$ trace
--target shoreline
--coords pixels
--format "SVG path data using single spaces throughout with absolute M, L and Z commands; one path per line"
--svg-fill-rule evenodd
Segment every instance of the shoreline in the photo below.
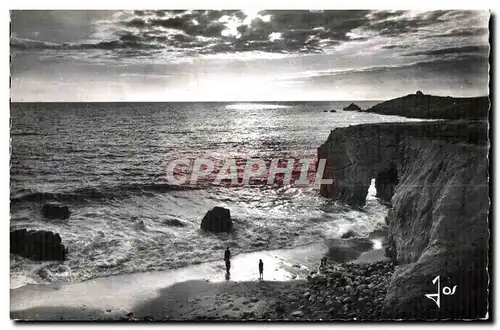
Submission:
M 278 297 L 285 292 L 300 292 L 306 288 L 312 273 L 317 272 L 321 257 L 328 254 L 329 248 L 324 244 L 316 243 L 290 249 L 285 249 L 238 254 L 232 258 L 231 275 L 229 279 L 225 277 L 224 261 L 209 262 L 172 270 L 119 275 L 99 278 L 82 282 L 69 284 L 54 284 L 26 285 L 10 291 L 10 314 L 12 319 L 23 320 L 162 320 L 226 319 L 265 318 L 271 307 L 275 305 Z M 350 262 L 356 267 L 384 260 L 383 249 L 358 251 L 358 257 Z M 264 261 L 264 281 L 258 281 L 258 269 L 257 265 L 259 258 Z M 337 270 L 342 268 L 344 264 L 329 262 L 329 270 Z

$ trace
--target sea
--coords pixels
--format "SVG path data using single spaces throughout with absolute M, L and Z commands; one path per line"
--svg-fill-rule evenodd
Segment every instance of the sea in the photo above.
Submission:
M 380 101 L 343 101 L 339 102 L 182 103 L 12 103 L 10 113 L 11 126 L 10 193 L 10 228 L 44 229 L 59 233 L 69 252 L 66 262 L 34 262 L 15 255 L 10 256 L 10 288 L 31 284 L 77 282 L 110 275 L 172 269 L 219 259 L 228 245 L 235 255 L 239 253 L 301 246 L 337 237 L 351 229 L 365 235 L 383 226 L 387 208 L 376 201 L 374 184 L 367 192 L 367 205 L 361 209 L 354 209 L 319 195 L 319 186 L 315 183 L 301 187 L 286 183 L 244 185 L 218 184 L 208 180 L 172 186 L 166 178 L 167 165 L 174 160 L 204 158 L 222 161 L 226 159 L 260 159 L 268 162 L 273 159 L 301 159 L 314 158 L 318 148 L 327 138 L 332 129 L 365 123 L 412 121 L 406 118 L 340 110 L 353 102 L 365 110 Z M 206 212 L 215 206 L 229 207 L 234 223 L 234 232 L 217 234 L 200 231 L 200 223 Z M 68 220 L 47 220 L 42 217 L 40 210 L 45 202 L 58 202 L 68 206 L 72 213 Z

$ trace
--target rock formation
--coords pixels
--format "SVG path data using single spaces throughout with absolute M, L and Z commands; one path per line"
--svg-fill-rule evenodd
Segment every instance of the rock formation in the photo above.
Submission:
M 64 261 L 66 258 L 67 251 L 65 247 L 62 243 L 60 235 L 49 231 L 42 231 L 21 229 L 10 232 L 10 252 L 36 261 L 49 261 L 53 260 L 60 261 Z
M 354 237 L 361 237 L 361 235 L 352 230 L 348 230 L 348 231 L 343 234 L 342 234 L 340 238 L 344 239 L 348 239 Z
M 231 220 L 230 210 L 222 207 L 215 207 L 211 210 L 207 211 L 201 223 L 201 229 L 204 230 L 213 232 L 217 233 L 222 232 L 231 232 L 233 227 L 232 218 Z
M 399 318 L 469 318 L 482 317 L 486 314 L 488 280 L 486 271 L 489 233 L 487 222 L 489 207 L 487 126 L 485 122 L 419 122 L 413 123 L 389 123 L 352 126 L 333 130 L 327 140 L 318 150 L 318 159 L 327 158 L 324 179 L 333 178 L 333 184 L 320 186 L 321 195 L 353 205 L 364 205 L 371 179 L 376 178 L 377 194 L 381 200 L 390 201 L 393 206 L 387 218 L 389 226 L 388 253 L 397 265 L 388 290 L 384 305 L 389 314 Z M 458 291 L 452 296 L 441 296 L 441 308 L 424 295 L 438 291 L 431 281 L 439 274 L 441 281 L 441 287 L 458 285 Z
M 68 219 L 71 213 L 68 207 L 66 206 L 61 205 L 57 203 L 45 203 L 41 211 L 44 216 L 45 217 L 51 219 Z
M 343 108 L 343 110 L 350 111 L 359 111 L 362 109 L 359 106 L 353 103 L 352 103 L 348 106 Z
M 488 115 L 489 101 L 487 97 L 464 98 L 456 98 L 427 95 L 417 92 L 417 94 L 412 94 L 380 103 L 364 111 L 387 115 L 395 115 L 413 118 L 440 119 L 486 119 Z
M 380 198 L 381 201 L 386 205 L 391 205 L 391 199 L 394 194 L 395 187 L 396 187 L 399 181 L 398 176 L 396 165 L 392 162 L 389 166 L 389 168 L 378 173 L 375 179 L 376 197 Z
M 167 219 L 163 221 L 164 224 L 169 226 L 176 227 L 185 227 L 186 225 L 185 223 L 180 220 L 176 219 Z

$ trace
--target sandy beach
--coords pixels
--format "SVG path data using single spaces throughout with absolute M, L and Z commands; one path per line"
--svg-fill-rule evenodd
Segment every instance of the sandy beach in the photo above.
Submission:
M 284 292 L 302 292 L 306 288 L 310 274 L 318 271 L 319 260 L 328 250 L 324 244 L 313 244 L 297 248 L 241 254 L 233 257 L 230 278 L 226 277 L 223 261 L 206 263 L 169 271 L 140 273 L 100 278 L 73 284 L 28 285 L 11 290 L 11 318 L 19 320 L 168 320 L 221 319 L 267 318 L 270 307 L 275 305 L 278 296 Z M 384 259 L 382 249 L 363 251 L 354 262 L 363 263 Z M 258 281 L 258 259 L 264 261 L 264 281 Z M 337 263 L 331 263 L 334 269 Z

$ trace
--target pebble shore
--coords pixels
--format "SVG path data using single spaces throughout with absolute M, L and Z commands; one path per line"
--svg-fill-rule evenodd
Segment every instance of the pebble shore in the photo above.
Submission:
M 206 315 L 199 313 L 191 314 L 191 319 L 183 318 L 184 320 L 215 321 L 321 321 L 344 320 L 386 320 L 391 318 L 383 314 L 382 306 L 394 268 L 393 264 L 388 260 L 362 264 L 347 263 L 330 265 L 325 269 L 318 272 L 311 272 L 306 281 L 299 281 L 275 288 L 267 288 L 250 293 L 230 294 L 232 293 L 221 294 Z M 136 318 L 132 313 L 121 318 L 121 320 L 136 321 L 160 321 L 152 317 Z M 167 316 L 161 319 L 163 321 L 176 320 Z M 260 304 L 263 308 L 251 308 Z
M 264 315 L 273 320 L 336 320 L 340 319 L 353 320 L 371 320 L 384 319 L 382 308 L 388 285 L 394 269 L 391 261 L 380 261 L 368 264 L 343 264 L 330 267 L 319 273 L 314 273 L 309 276 L 307 282 L 302 289 L 284 293 L 279 296 L 274 306 L 274 312 Z

